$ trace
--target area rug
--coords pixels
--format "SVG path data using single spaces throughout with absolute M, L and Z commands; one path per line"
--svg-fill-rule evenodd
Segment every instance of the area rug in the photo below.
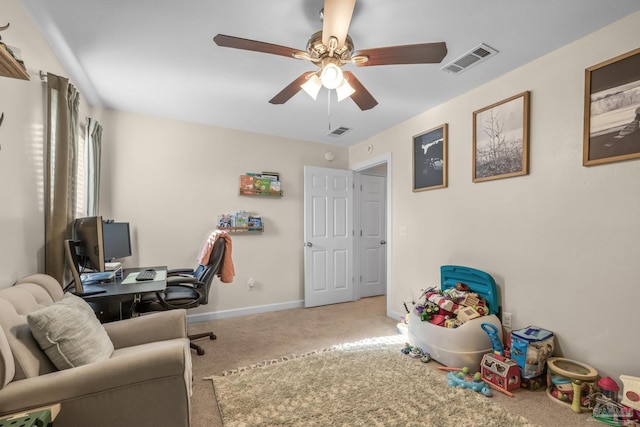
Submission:
M 266 361 L 217 376 L 206 377 L 212 381 L 225 427 L 284 426 L 432 426 L 534 427 L 526 418 L 510 413 L 491 399 L 468 389 L 453 388 L 447 385 L 445 374 L 401 352 L 402 344 L 373 339 L 305 354 Z

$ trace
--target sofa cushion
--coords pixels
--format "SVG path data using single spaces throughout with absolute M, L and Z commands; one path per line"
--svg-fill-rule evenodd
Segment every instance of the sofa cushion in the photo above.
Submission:
M 113 345 L 102 325 L 100 324 L 93 311 L 83 299 L 67 292 L 63 299 L 51 305 L 28 314 L 27 318 L 29 326 L 34 337 L 49 358 L 58 369 L 67 369 L 103 360 L 108 359 L 114 351 Z
M 51 283 L 42 283 L 34 281 L 29 281 L 25 278 L 20 284 L 0 290 L 0 325 L 8 346 L 0 344 L 0 351 L 2 355 L 0 359 L 0 369 L 3 373 L 4 378 L 0 382 L 0 388 L 10 382 L 29 378 L 56 371 L 56 368 L 43 351 L 31 333 L 27 320 L 27 315 L 32 312 L 48 306 L 61 299 L 63 294 L 57 281 L 53 278 Z M 59 296 L 52 297 L 56 289 L 48 289 L 55 286 L 59 292 Z

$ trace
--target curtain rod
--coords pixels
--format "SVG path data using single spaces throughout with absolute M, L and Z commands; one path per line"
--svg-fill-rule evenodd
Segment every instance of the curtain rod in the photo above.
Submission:
M 39 72 L 40 78 L 42 81 L 46 81 L 47 79 L 47 73 L 41 70 Z

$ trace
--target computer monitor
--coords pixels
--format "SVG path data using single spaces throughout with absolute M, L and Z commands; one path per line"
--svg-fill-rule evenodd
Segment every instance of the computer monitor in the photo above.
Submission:
M 104 221 L 102 226 L 103 240 L 103 251 L 105 261 L 111 261 L 115 259 L 127 257 L 132 255 L 131 247 L 129 223 L 123 222 Z
M 75 240 L 79 242 L 77 248 L 77 256 L 81 272 L 88 269 L 98 272 L 105 272 L 105 263 L 103 233 L 103 222 L 101 216 L 93 216 L 91 217 L 79 218 L 75 220 L 74 226 Z
M 82 283 L 79 270 L 80 261 L 77 255 L 77 248 L 82 244 L 78 241 L 70 240 L 65 240 L 64 245 L 66 263 L 72 275 L 72 283 L 67 287 L 74 286 L 74 294 L 78 296 L 87 296 L 106 292 L 106 290 L 90 285 L 86 286 Z

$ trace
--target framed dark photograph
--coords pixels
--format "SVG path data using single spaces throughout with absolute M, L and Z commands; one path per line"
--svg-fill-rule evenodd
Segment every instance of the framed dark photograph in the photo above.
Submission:
M 476 111 L 473 114 L 473 182 L 479 182 L 524 175 L 528 174 L 529 128 L 529 101 L 530 93 L 527 91 L 514 96 Z
M 640 48 L 586 69 L 585 78 L 584 144 L 583 151 L 583 165 L 587 166 L 640 158 Z
M 413 191 L 416 192 L 447 187 L 447 154 L 448 132 L 448 124 L 444 124 L 413 137 Z

